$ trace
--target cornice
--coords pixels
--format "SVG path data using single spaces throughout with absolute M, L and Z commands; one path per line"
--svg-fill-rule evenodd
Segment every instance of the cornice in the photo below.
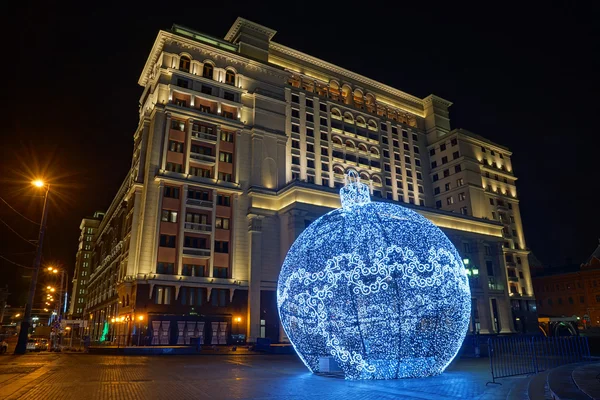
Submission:
M 232 52 L 214 47 L 208 44 L 203 43 L 165 31 L 161 30 L 158 34 L 149 56 L 138 81 L 139 86 L 145 86 L 147 82 L 149 73 L 151 68 L 156 62 L 163 49 L 165 44 L 179 44 L 182 48 L 196 51 L 215 60 L 221 59 L 230 65 L 243 67 L 250 71 L 262 73 L 284 80 L 288 77 L 289 73 L 273 66 L 250 59 Z
M 348 78 L 379 90 L 390 95 L 415 104 L 421 107 L 421 113 L 425 102 L 419 98 L 366 77 L 342 68 L 330 63 L 309 55 L 274 42 L 270 42 L 269 49 L 290 56 L 330 71 L 335 74 Z
M 496 151 L 501 152 L 505 155 L 511 157 L 512 153 L 507 147 L 497 144 L 481 136 L 462 128 L 453 129 L 446 138 L 453 134 L 459 134 L 463 137 L 479 145 L 484 145 L 491 148 Z
M 266 35 L 269 41 L 271 40 L 276 33 L 276 31 L 270 28 L 264 26 L 245 19 L 238 16 L 236 20 L 223 39 L 233 43 L 237 35 L 242 27 L 248 28 L 259 33 Z

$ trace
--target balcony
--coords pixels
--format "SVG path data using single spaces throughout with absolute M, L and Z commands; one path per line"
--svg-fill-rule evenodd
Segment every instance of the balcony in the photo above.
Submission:
M 214 134 L 201 132 L 199 131 L 192 131 L 191 134 L 192 139 L 199 140 L 207 142 L 214 144 L 216 144 L 217 138 L 218 137 Z
M 185 247 L 183 249 L 183 254 L 189 256 L 193 256 L 203 258 L 209 258 L 210 256 L 210 249 L 191 248 Z
M 213 205 L 212 201 L 204 200 L 191 199 L 187 199 L 186 203 L 189 207 L 190 206 L 196 207 L 213 210 Z
M 198 153 L 192 152 L 190 154 L 190 158 L 195 161 L 202 163 L 214 164 L 216 160 L 215 156 Z
M 508 279 L 509 282 L 518 282 L 519 280 L 519 278 L 515 276 L 509 276 Z
M 212 233 L 212 226 L 207 224 L 193 223 L 189 222 L 185 222 L 184 227 L 185 230 L 196 232 L 205 233 Z

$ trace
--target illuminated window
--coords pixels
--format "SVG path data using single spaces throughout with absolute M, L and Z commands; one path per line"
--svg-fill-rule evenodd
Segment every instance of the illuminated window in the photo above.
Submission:
M 233 133 L 231 132 L 225 131 L 221 131 L 221 141 L 228 142 L 233 142 Z
M 217 217 L 215 220 L 215 227 L 216 229 L 220 229 L 229 230 L 230 228 L 230 219 L 228 218 Z
M 168 144 L 169 151 L 173 152 L 182 153 L 183 151 L 183 143 L 171 140 Z
M 232 153 L 224 152 L 220 152 L 219 156 L 219 160 L 222 162 L 228 163 L 232 163 L 233 158 L 233 154 Z
M 163 222 L 167 222 L 176 223 L 177 221 L 177 214 L 179 214 L 175 211 L 167 210 L 162 210 L 161 221 Z
M 167 305 L 171 304 L 171 291 L 172 293 L 171 287 L 165 286 L 155 286 L 155 304 L 163 304 Z
M 178 164 L 169 162 L 166 165 L 166 170 L 172 172 L 182 173 L 183 171 L 183 166 L 182 164 Z
M 220 172 L 218 174 L 218 179 L 225 182 L 233 182 L 232 175 L 233 174 Z

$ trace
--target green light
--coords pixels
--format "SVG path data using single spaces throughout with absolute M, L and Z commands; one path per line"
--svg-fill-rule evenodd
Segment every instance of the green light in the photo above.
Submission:
M 105 320 L 104 325 L 102 335 L 101 334 L 100 341 L 102 342 L 106 340 L 106 337 L 108 333 L 109 327 L 108 321 L 107 323 Z

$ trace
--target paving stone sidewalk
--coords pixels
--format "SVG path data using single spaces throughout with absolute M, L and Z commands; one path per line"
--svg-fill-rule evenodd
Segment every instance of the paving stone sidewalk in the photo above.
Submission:
M 348 381 L 338 378 L 310 374 L 295 355 L 176 356 L 121 356 L 59 353 L 42 353 L 20 356 L 8 355 L 0 356 L 0 399 L 242 399 L 281 400 L 386 399 L 429 400 L 462 399 L 495 400 L 505 399 L 510 389 L 520 378 L 502 380 L 503 385 L 485 385 L 490 378 L 488 359 L 460 360 L 451 365 L 445 373 L 440 376 L 428 378 L 381 381 Z

